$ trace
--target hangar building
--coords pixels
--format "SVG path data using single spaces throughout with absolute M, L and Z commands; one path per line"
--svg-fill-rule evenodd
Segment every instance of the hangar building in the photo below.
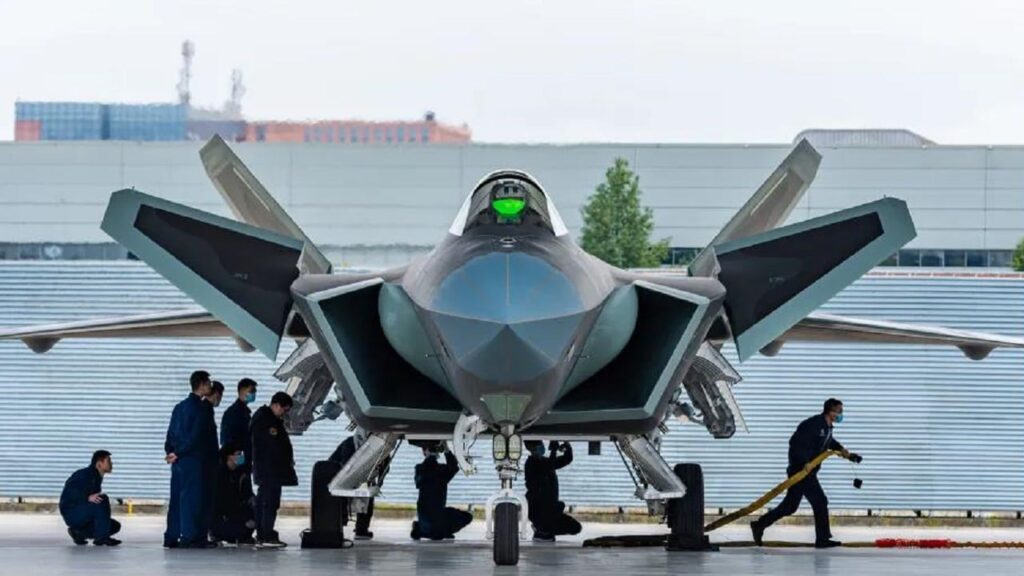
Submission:
M 673 424 L 664 449 L 669 461 L 696 461 L 705 464 L 708 506 L 741 506 L 783 477 L 787 438 L 798 420 L 817 412 L 826 396 L 843 398 L 848 416 L 836 436 L 866 457 L 857 473 L 865 482 L 864 490 L 852 490 L 847 464 L 832 464 L 821 474 L 835 509 L 1024 511 L 1024 352 L 999 350 L 982 363 L 967 360 L 954 349 L 898 346 L 787 345 L 777 358 L 757 357 L 737 367 L 745 378 L 735 390 L 750 429 L 729 440 L 714 440 L 692 425 Z M 418 146 L 413 145 L 237 144 L 236 151 L 314 240 L 341 266 L 372 268 L 400 264 L 440 240 L 465 195 L 486 172 L 507 166 L 527 170 L 542 180 L 574 234 L 580 228 L 580 208 L 615 158 L 624 156 L 639 173 L 644 202 L 655 209 L 656 238 L 671 237 L 674 262 L 682 262 L 704 245 L 790 150 L 790 145 L 523 145 L 479 144 Z M 915 241 L 825 306 L 831 312 L 1024 335 L 1024 275 L 1009 271 L 1010 252 L 1024 234 L 1024 147 L 948 146 L 908 139 L 808 133 L 824 157 L 817 178 L 791 219 L 800 220 L 892 195 L 908 202 L 919 232 Z M 224 215 L 228 212 L 198 162 L 199 143 L 71 142 L 0 142 L 0 327 L 171 309 L 191 304 L 183 295 L 103 235 L 98 224 L 111 191 L 129 187 Z M 243 354 L 228 340 L 61 341 L 48 355 L 36 355 L 16 341 L 0 345 L 0 498 L 56 497 L 66 475 L 100 446 L 114 452 L 117 467 L 105 486 L 116 498 L 165 499 L 169 474 L 162 460 L 162 440 L 171 406 L 186 393 L 188 372 L 201 367 L 229 385 L 246 375 L 260 381 L 260 403 L 280 386 L 270 377 L 275 365 L 256 354 Z M 630 480 L 610 445 L 601 456 L 589 457 L 577 446 L 577 462 L 562 475 L 564 499 L 571 505 L 636 505 Z M 305 500 L 312 462 L 327 455 L 344 436 L 343 422 L 320 422 L 295 441 L 303 485 L 286 493 L 286 499 Z M 385 487 L 385 501 L 412 502 L 415 496 L 410 474 L 417 452 L 404 446 Z M 452 483 L 452 501 L 481 502 L 498 484 L 487 471 Z

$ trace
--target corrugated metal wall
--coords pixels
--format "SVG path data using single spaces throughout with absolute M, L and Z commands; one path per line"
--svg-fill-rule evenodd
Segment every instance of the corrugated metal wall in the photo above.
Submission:
M 655 238 L 671 237 L 673 247 L 704 247 L 792 148 L 788 145 L 614 145 L 360 145 L 241 143 L 232 147 L 317 244 L 340 246 L 431 246 L 439 242 L 472 185 L 491 170 L 514 168 L 528 171 L 542 181 L 574 235 L 582 224 L 580 209 L 617 157 L 627 158 L 639 175 L 644 204 L 655 209 Z M 815 180 L 790 218 L 795 222 L 890 196 L 907 201 L 919 235 L 906 248 L 1012 249 L 1024 234 L 1024 146 L 938 146 L 926 148 L 822 148 L 822 164 Z M 130 187 L 202 210 L 228 215 L 229 210 L 208 179 L 198 159 L 199 142 L 165 143 L 103 142 L 0 142 L 0 229 L 5 242 L 110 242 L 98 226 L 113 190 Z
M 821 475 L 834 507 L 862 509 L 1024 510 L 1024 352 L 997 351 L 984 362 L 970 362 L 954 349 L 890 346 L 787 345 L 776 359 L 758 357 L 739 367 L 745 378 L 736 391 L 752 431 L 718 442 L 694 426 L 674 426 L 664 447 L 669 461 L 698 461 L 705 465 L 708 506 L 741 506 L 783 477 L 788 435 L 799 420 L 818 411 L 825 397 L 836 396 L 846 401 L 846 418 L 836 436 L 866 458 L 856 472 L 866 483 L 861 491 L 852 490 L 853 467 L 840 461 L 827 464 Z M 0 495 L 56 497 L 68 472 L 86 463 L 93 448 L 106 448 L 115 453 L 115 473 L 105 482 L 108 492 L 118 497 L 164 498 L 169 473 L 162 461 L 162 441 L 171 406 L 186 394 L 188 373 L 195 368 L 206 368 L 229 386 L 243 376 L 253 376 L 262 384 L 261 403 L 278 387 L 270 375 L 275 365 L 256 354 L 241 354 L 230 341 L 66 341 L 44 356 L 33 354 L 18 342 L 0 342 Z M 188 300 L 144 265 L 131 262 L 0 262 L 0 325 L 8 326 L 167 309 L 190 304 Z M 1024 334 L 1024 278 L 962 278 L 878 275 L 863 278 L 824 307 L 838 313 Z M 631 484 L 615 452 L 607 444 L 602 457 L 587 457 L 584 445 L 578 445 L 577 462 L 560 476 L 568 504 L 633 505 Z M 341 423 L 317 423 L 307 435 L 295 439 L 300 476 L 305 483 L 313 461 L 328 454 L 342 437 Z M 404 446 L 386 486 L 387 501 L 413 502 L 411 471 L 418 452 Z M 498 482 L 486 471 L 471 479 L 457 477 L 450 496 L 457 502 L 482 502 Z M 287 491 L 286 499 L 305 500 L 308 485 Z M 477 448 L 486 463 L 485 445 Z

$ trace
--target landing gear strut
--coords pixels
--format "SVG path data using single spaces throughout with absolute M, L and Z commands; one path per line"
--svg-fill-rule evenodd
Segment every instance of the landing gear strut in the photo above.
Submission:
M 519 471 L 519 462 L 522 451 L 522 440 L 508 429 L 507 434 L 495 434 L 494 439 L 494 450 L 495 466 L 502 484 L 501 490 L 488 499 L 486 506 L 486 533 L 488 538 L 493 540 L 493 557 L 495 565 L 504 566 L 513 566 L 518 564 L 520 539 L 528 538 L 528 504 L 525 498 L 512 490 L 512 484 Z

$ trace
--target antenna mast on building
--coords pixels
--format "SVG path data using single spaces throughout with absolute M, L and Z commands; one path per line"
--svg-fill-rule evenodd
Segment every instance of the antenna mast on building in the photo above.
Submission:
M 230 99 L 224 104 L 224 112 L 231 115 L 241 117 L 241 103 L 246 91 L 243 81 L 243 75 L 241 69 L 233 69 L 231 76 L 231 84 Z
M 181 53 L 183 60 L 183 66 L 180 71 L 179 80 L 177 87 L 179 102 L 186 106 L 190 105 L 191 95 L 190 86 L 192 61 L 194 54 L 194 43 L 190 40 L 186 40 L 182 45 Z

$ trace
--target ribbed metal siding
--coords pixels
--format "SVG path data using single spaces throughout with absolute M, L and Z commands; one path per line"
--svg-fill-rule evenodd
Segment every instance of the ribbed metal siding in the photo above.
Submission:
M 828 463 L 821 476 L 834 508 L 1023 510 L 1024 503 L 1024 353 L 999 351 L 983 362 L 970 362 L 954 349 L 901 346 L 807 345 L 787 345 L 776 359 L 758 357 L 739 367 L 745 378 L 736 391 L 752 432 L 717 442 L 696 426 L 673 425 L 663 450 L 670 461 L 697 461 L 705 465 L 708 506 L 741 506 L 783 477 L 788 435 L 799 420 L 818 411 L 824 398 L 835 395 L 846 402 L 846 418 L 836 436 L 867 459 L 855 472 L 866 481 L 864 490 L 852 490 L 850 464 Z M 206 368 L 229 386 L 243 376 L 254 376 L 262 385 L 260 403 L 278 388 L 270 376 L 275 365 L 258 355 L 240 353 L 231 342 L 219 340 L 64 341 L 46 355 L 34 355 L 18 342 L 0 343 L 0 481 L 0 495 L 57 496 L 68 472 L 86 463 L 91 450 L 102 447 L 115 452 L 115 473 L 106 482 L 107 491 L 119 497 L 165 498 L 168 484 L 168 469 L 162 462 L 162 441 L 170 409 L 185 393 L 190 370 Z M 0 262 L 0 325 L 8 326 L 175 308 L 191 303 L 143 264 L 127 262 Z M 850 287 L 824 308 L 836 313 L 964 327 L 1024 335 L 1024 279 L 974 279 L 869 276 Z M 587 457 L 584 445 L 577 445 L 577 461 L 561 475 L 564 498 L 569 504 L 633 505 L 632 486 L 615 452 L 607 443 L 602 457 Z M 342 423 L 317 423 L 307 435 L 295 439 L 302 486 L 286 491 L 286 498 L 303 501 L 308 493 L 307 479 L 313 461 L 327 455 L 342 437 Z M 482 502 L 498 484 L 487 468 L 487 446 L 477 445 L 483 472 L 474 478 L 457 477 L 450 492 L 453 502 Z M 405 446 L 386 486 L 387 501 L 412 502 L 415 497 L 410 474 L 419 452 Z
M 789 152 L 790 145 L 499 145 L 495 144 L 362 146 L 307 144 L 238 143 L 231 146 L 316 243 L 337 246 L 431 246 L 439 242 L 472 185 L 493 169 L 514 168 L 528 171 L 543 183 L 572 233 L 580 232 L 581 208 L 617 157 L 629 159 L 639 178 L 644 204 L 655 209 L 654 237 L 671 237 L 674 247 L 704 247 Z M 906 248 L 935 249 L 1011 249 L 1024 234 L 1024 147 L 938 146 L 926 148 L 851 147 L 822 150 L 823 158 L 816 179 L 789 219 L 795 222 L 890 196 L 907 201 L 919 234 Z M 4 242 L 109 242 L 98 226 L 113 190 L 129 187 L 220 215 L 231 214 L 198 161 L 199 142 L 161 143 L 107 142 L 0 142 L 0 228 Z

